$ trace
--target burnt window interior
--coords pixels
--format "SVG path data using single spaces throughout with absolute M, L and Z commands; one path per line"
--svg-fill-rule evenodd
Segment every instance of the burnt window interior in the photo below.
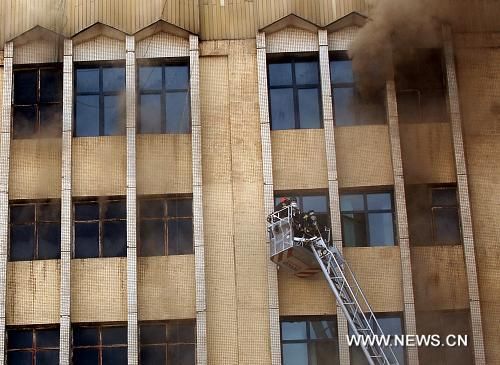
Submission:
M 73 350 L 72 363 L 75 365 L 104 365 L 108 364 L 119 365 L 126 365 L 128 360 L 127 357 L 127 326 L 95 326 L 73 325 Z
M 60 258 L 60 202 L 30 202 L 26 203 L 10 203 L 10 238 L 9 261 L 15 261 L 55 259 Z
M 155 322 L 145 322 L 140 324 L 140 365 L 172 364 L 183 365 L 193 365 L 196 363 L 195 354 L 195 323 L 191 320 L 182 320 L 183 321 Z
M 443 68 L 442 53 L 441 49 L 435 48 L 427 48 L 425 49 L 412 49 L 397 58 L 395 79 L 396 83 L 397 98 L 399 121 L 402 123 L 425 123 L 448 122 L 448 117 L 446 95 L 446 86 Z
M 108 200 L 86 201 L 74 202 L 74 258 L 80 258 L 113 257 L 126 257 L 126 204 L 125 199 L 110 199 Z
M 190 102 L 189 91 L 190 87 L 189 66 L 184 62 L 164 65 L 146 65 L 140 66 L 138 70 L 139 100 L 139 110 L 138 114 L 139 120 L 138 127 L 139 133 L 145 134 L 156 133 L 190 133 Z
M 74 135 L 79 137 L 90 136 L 102 136 L 125 135 L 125 68 L 118 66 L 93 66 L 81 65 L 76 68 L 75 75 L 75 116 Z
M 386 122 L 385 101 L 385 94 L 383 88 L 372 86 L 374 87 L 360 89 L 357 80 L 358 76 L 353 70 L 352 62 L 345 52 L 336 52 L 331 54 L 330 67 L 330 73 L 332 92 L 332 96 L 335 124 L 339 126 L 375 124 L 383 124 Z
M 16 327 L 7 329 L 7 364 L 13 364 L 24 365 L 59 364 L 59 328 L 55 327 L 51 328 L 19 328 Z
M 298 207 L 304 212 L 314 211 L 316 215 L 319 227 L 325 227 L 330 228 L 330 218 L 328 196 L 325 194 L 317 193 L 292 192 L 275 194 L 275 206 L 279 204 L 279 203 L 282 198 L 296 198 Z
M 22 66 L 13 70 L 13 121 L 12 126 L 13 138 L 18 139 L 49 137 L 60 137 L 62 128 L 62 70 L 60 65 L 46 65 L 42 66 L 29 68 Z
M 271 130 L 298 129 L 322 128 L 321 103 L 319 65 L 316 58 L 306 57 L 288 57 L 286 58 L 272 59 L 268 60 L 268 77 L 269 97 L 271 124 Z
M 155 256 L 172 255 L 193 254 L 193 223 L 192 202 L 192 198 L 144 198 L 139 201 L 139 254 L 142 256 Z

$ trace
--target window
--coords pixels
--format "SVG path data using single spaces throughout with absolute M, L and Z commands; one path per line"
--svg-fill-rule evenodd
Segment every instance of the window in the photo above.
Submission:
M 59 364 L 59 328 L 55 327 L 51 328 L 7 328 L 7 364 L 24 365 L 32 365 L 55 364 Z
M 140 324 L 140 365 L 157 365 L 161 364 L 184 365 L 193 365 L 196 363 L 195 358 L 195 322 L 187 319 L 182 321 L 174 321 L 159 323 L 144 323 Z
M 357 84 L 356 79 L 357 75 L 353 71 L 352 66 L 352 62 L 345 53 L 334 53 L 330 62 L 330 74 L 333 97 L 332 98 L 336 126 L 372 124 L 383 124 L 386 122 L 385 103 L 385 95 L 384 90 L 379 88 L 372 90 L 364 89 L 360 90 Z
M 79 137 L 90 136 L 100 136 L 121 135 L 125 135 L 125 99 L 124 95 L 125 83 L 125 68 L 116 66 L 85 66 L 77 66 L 75 74 L 75 120 L 74 135 Z
M 307 195 L 295 194 L 292 192 L 284 194 L 277 194 L 275 198 L 275 205 L 278 205 L 280 200 L 282 197 L 295 198 L 297 199 L 297 205 L 303 212 L 314 211 L 318 220 L 318 225 L 321 227 L 330 227 L 330 220 L 328 199 L 328 195 L 310 194 Z
M 402 57 L 396 68 L 396 85 L 399 119 L 401 123 L 423 123 L 444 122 L 448 122 L 447 112 L 445 79 L 442 64 L 442 57 L 440 49 L 413 49 Z
M 142 198 L 139 203 L 139 233 L 140 237 L 139 248 L 141 256 L 153 256 L 172 255 L 193 254 L 193 231 L 192 202 L 192 198 Z
M 441 187 L 432 189 L 432 203 L 433 241 L 438 244 L 456 244 L 461 242 L 460 226 L 457 202 L 456 189 L 455 187 Z
M 140 133 L 190 133 L 190 125 L 189 68 L 185 62 L 162 65 L 144 65 L 139 67 L 139 124 L 138 129 Z
M 124 199 L 109 199 L 111 200 L 89 201 L 74 202 L 74 258 L 80 258 L 111 257 L 126 257 L 126 204 Z
M 309 319 L 282 319 L 281 324 L 282 354 L 283 365 L 333 365 L 340 364 L 338 350 L 338 343 L 337 324 L 335 318 L 311 318 Z
M 127 326 L 85 326 L 75 325 L 73 328 L 73 365 L 127 365 Z
M 319 69 L 317 60 L 312 58 L 295 58 L 281 59 L 276 61 L 270 60 L 268 64 L 268 76 L 271 124 L 271 129 L 276 130 L 291 129 L 322 128 L 322 122 L 320 96 Z
M 9 255 L 10 261 L 40 260 L 47 259 L 56 259 L 60 258 L 60 202 L 39 202 L 35 203 L 10 203 L 10 250 Z
M 372 193 L 351 193 L 341 194 L 340 200 L 343 240 L 345 246 L 386 246 L 395 244 L 393 218 L 393 209 L 392 194 L 389 192 L 376 192 Z
M 19 68 L 14 70 L 13 75 L 14 84 L 13 87 L 13 138 L 57 137 L 61 135 L 62 117 L 62 71 L 60 65 L 48 65 L 32 68 Z

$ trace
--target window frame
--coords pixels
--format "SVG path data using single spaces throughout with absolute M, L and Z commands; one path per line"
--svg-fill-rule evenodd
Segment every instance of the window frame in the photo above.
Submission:
M 5 330 L 6 334 L 6 341 L 5 350 L 6 362 L 9 353 L 16 352 L 28 352 L 31 354 L 32 364 L 36 364 L 36 356 L 38 352 L 49 351 L 57 351 L 59 358 L 60 354 L 60 346 L 58 341 L 57 347 L 38 347 L 37 344 L 38 331 L 54 329 L 58 331 L 60 330 L 58 325 L 34 326 L 27 326 L 23 325 L 21 326 L 7 326 Z M 28 331 L 28 330 L 32 332 L 32 348 L 9 348 L 8 343 L 9 345 L 8 337 L 10 331 Z
M 278 205 L 277 204 L 277 199 L 284 197 L 288 197 L 289 198 L 293 197 L 297 199 L 297 204 L 300 209 L 303 209 L 303 197 L 324 197 L 326 204 L 326 212 L 320 212 L 315 210 L 315 215 L 321 219 L 324 215 L 328 224 L 326 228 L 331 231 L 331 214 L 329 196 L 328 190 L 323 191 L 319 191 L 315 190 L 314 191 L 302 190 L 285 190 L 283 191 L 275 191 L 273 196 L 274 200 L 274 206 Z
M 458 196 L 458 190 L 456 185 L 429 185 L 429 196 L 431 215 L 431 235 L 433 246 L 455 246 L 463 244 L 462 227 L 460 214 L 460 210 Z M 451 210 L 451 208 L 455 210 L 457 214 L 457 221 L 459 237 L 458 241 L 453 243 L 449 242 L 437 241 L 437 225 L 435 217 L 435 211 L 440 210 Z M 451 190 L 451 189 L 455 190 L 455 195 L 456 199 L 454 205 L 435 205 L 433 202 L 433 192 L 436 190 Z
M 279 89 L 292 89 L 293 97 L 294 119 L 294 127 L 285 130 L 310 129 L 320 129 L 324 128 L 322 97 L 321 82 L 320 65 L 318 56 L 315 54 L 295 54 L 279 55 L 267 54 L 266 70 L 266 74 L 268 82 L 268 96 L 269 114 L 271 131 L 273 130 L 271 94 L 270 90 Z M 316 128 L 302 128 L 300 120 L 300 109 L 298 91 L 305 89 L 318 89 L 319 122 L 319 126 Z M 314 60 L 317 64 L 318 75 L 318 84 L 297 84 L 296 77 L 295 63 L 309 62 Z M 286 64 L 291 63 L 292 77 L 292 84 L 286 86 L 282 85 L 276 86 L 271 86 L 269 83 L 270 77 L 269 64 Z

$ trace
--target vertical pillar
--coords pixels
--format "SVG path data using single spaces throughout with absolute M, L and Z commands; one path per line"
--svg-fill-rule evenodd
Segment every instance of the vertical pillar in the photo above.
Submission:
M 9 185 L 10 143 L 11 139 L 11 102 L 13 71 L 13 42 L 5 43 L 4 50 L 4 66 L 3 87 L 2 110 L 0 125 L 0 365 L 5 364 L 5 326 L 6 304 L 6 294 L 7 259 L 9 232 L 9 199 L 8 197 Z
M 194 244 L 195 266 L 196 296 L 196 313 L 197 347 L 196 356 L 198 365 L 207 365 L 206 304 L 205 269 L 205 260 L 204 239 L 203 218 L 202 181 L 202 154 L 201 131 L 200 104 L 199 65 L 199 58 L 198 37 L 195 35 L 190 35 L 189 40 L 190 74 L 190 92 L 192 131 L 192 152 L 193 208 Z
M 73 235 L 72 222 L 72 146 L 73 84 L 73 70 L 72 39 L 64 39 L 63 72 L 63 115 L 62 138 L 61 204 L 61 237 L 60 286 L 60 365 L 70 365 L 71 351 L 70 347 L 71 321 L 70 317 L 71 305 L 71 290 L 70 286 L 71 274 L 70 270 L 71 258 L 71 251 Z
M 272 214 L 274 207 L 274 191 L 272 169 L 271 141 L 268 97 L 266 55 L 266 42 L 264 33 L 257 33 L 256 39 L 257 55 L 259 106 L 259 111 L 261 131 L 262 158 L 263 164 L 263 180 L 264 200 L 265 214 Z M 270 260 L 268 260 L 268 291 L 271 358 L 272 365 L 277 365 L 281 364 L 280 325 L 279 318 L 278 284 L 276 265 Z M 268 251 L 270 253 L 270 244 L 269 239 L 266 240 Z
M 386 103 L 387 117 L 389 125 L 389 133 L 391 149 L 391 153 L 394 181 L 394 195 L 396 211 L 396 222 L 398 242 L 400 249 L 403 291 L 404 317 L 405 334 L 410 335 L 416 335 L 415 305 L 414 300 L 411 262 L 407 215 L 404 177 L 402 163 L 401 146 L 399 130 L 399 121 L 397 107 L 396 93 L 394 79 L 386 81 Z M 418 365 L 418 347 L 407 347 L 408 365 Z
M 325 137 L 325 146 L 326 150 L 329 199 L 332 233 L 332 239 L 337 248 L 342 252 L 342 243 L 341 224 L 338 180 L 336 159 L 334 123 L 330 77 L 328 38 L 326 30 L 318 30 L 320 71 L 323 113 L 323 121 Z M 339 342 L 339 358 L 341 364 L 350 364 L 350 356 L 349 347 L 347 342 L 348 328 L 347 321 L 340 307 L 337 305 L 337 318 Z
M 467 279 L 474 353 L 475 364 L 478 365 L 486 364 L 480 303 L 477 274 L 473 231 L 470 204 L 468 181 L 463 141 L 462 124 L 459 103 L 459 98 L 457 81 L 454 57 L 454 53 L 451 28 L 446 25 L 443 30 L 444 49 L 449 110 L 450 115 L 454 156 L 457 178 L 457 187 L 458 193 L 459 211 L 462 229 L 462 239 L 463 245 Z
M 135 37 L 126 35 L 126 45 L 126 150 L 127 158 L 126 191 L 127 227 L 127 293 L 128 329 L 128 365 L 138 365 L 138 326 L 137 293 L 137 248 L 136 225 L 136 78 L 135 55 Z

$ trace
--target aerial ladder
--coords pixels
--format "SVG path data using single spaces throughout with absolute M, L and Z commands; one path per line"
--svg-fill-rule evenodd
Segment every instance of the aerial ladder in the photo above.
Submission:
M 268 216 L 268 230 L 270 238 L 271 260 L 280 267 L 290 271 L 300 278 L 309 277 L 321 271 L 336 299 L 337 304 L 341 309 L 348 323 L 352 335 L 360 338 L 365 337 L 382 336 L 383 332 L 369 304 L 349 266 L 336 246 L 330 243 L 330 230 L 319 226 L 315 213 L 311 211 L 306 213 L 301 211 L 294 200 L 287 200 L 276 207 L 274 212 Z M 364 343 L 359 343 L 369 365 L 400 365 L 392 347 L 368 341 Z

